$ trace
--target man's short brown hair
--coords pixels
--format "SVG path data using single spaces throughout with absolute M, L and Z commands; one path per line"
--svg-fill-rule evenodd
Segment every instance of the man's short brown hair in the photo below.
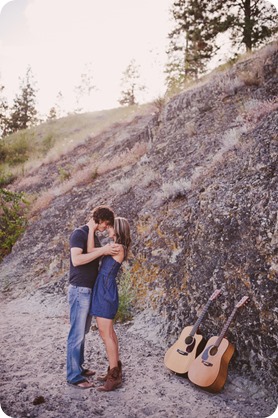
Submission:
M 98 224 L 102 222 L 106 222 L 110 225 L 113 226 L 114 224 L 114 219 L 115 215 L 113 210 L 110 207 L 102 205 L 103 206 L 99 206 L 93 209 L 92 214 L 92 216 L 96 224 L 97 223 Z

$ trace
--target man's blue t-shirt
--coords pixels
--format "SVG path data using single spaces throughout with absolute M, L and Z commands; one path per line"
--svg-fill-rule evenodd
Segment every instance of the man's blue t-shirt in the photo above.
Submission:
M 70 256 L 70 268 L 69 281 L 72 285 L 90 288 L 92 289 L 95 283 L 97 277 L 100 257 L 86 264 L 77 266 L 73 266 L 72 261 Z M 82 253 L 85 254 L 87 253 L 87 243 L 89 228 L 87 225 L 85 225 L 78 228 L 73 231 L 70 237 L 70 248 L 77 247 L 83 249 Z M 97 237 L 95 235 L 95 247 L 101 247 Z

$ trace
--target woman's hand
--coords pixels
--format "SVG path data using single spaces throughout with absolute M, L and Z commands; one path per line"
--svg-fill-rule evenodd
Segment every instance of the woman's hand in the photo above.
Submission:
M 89 228 L 89 230 L 93 230 L 91 231 L 95 232 L 98 226 L 98 225 L 94 220 L 92 217 L 88 222 L 87 224 Z
M 98 224 L 97 225 L 92 217 L 88 222 L 87 225 L 89 228 L 89 230 L 87 242 L 87 253 L 91 253 L 94 249 L 94 234 L 97 228 Z
M 112 255 L 112 256 L 116 255 L 120 252 L 121 246 L 120 244 L 111 243 L 107 243 L 103 248 L 104 252 L 104 255 Z

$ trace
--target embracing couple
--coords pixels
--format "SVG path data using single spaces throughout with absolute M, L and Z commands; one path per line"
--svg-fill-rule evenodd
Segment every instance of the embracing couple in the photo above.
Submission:
M 70 237 L 70 258 L 69 291 L 68 296 L 70 308 L 70 329 L 67 341 L 67 380 L 68 384 L 81 389 L 87 389 L 95 385 L 86 378 L 95 375 L 94 371 L 83 367 L 84 355 L 85 334 L 89 332 L 91 324 L 92 316 L 96 317 L 99 333 L 105 345 L 109 366 L 106 374 L 97 378 L 104 383 L 97 390 L 104 391 L 112 391 L 122 384 L 122 365 L 119 359 L 118 340 L 113 325 L 113 320 L 117 312 L 119 300 L 116 281 L 116 277 L 123 261 L 127 258 L 131 242 L 129 222 L 123 217 L 115 217 L 112 209 L 106 206 L 98 206 L 92 212 L 87 224 L 74 230 Z M 103 232 L 107 230 L 112 243 L 101 246 L 95 231 Z

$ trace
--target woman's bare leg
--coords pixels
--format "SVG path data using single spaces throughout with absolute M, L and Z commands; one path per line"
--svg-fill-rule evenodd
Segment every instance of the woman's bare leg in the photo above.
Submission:
M 119 354 L 118 353 L 118 340 L 115 332 L 113 326 L 113 320 L 99 317 L 96 317 L 96 319 L 100 335 L 105 345 L 106 351 L 108 358 L 110 369 L 111 371 L 114 367 L 118 367 Z

